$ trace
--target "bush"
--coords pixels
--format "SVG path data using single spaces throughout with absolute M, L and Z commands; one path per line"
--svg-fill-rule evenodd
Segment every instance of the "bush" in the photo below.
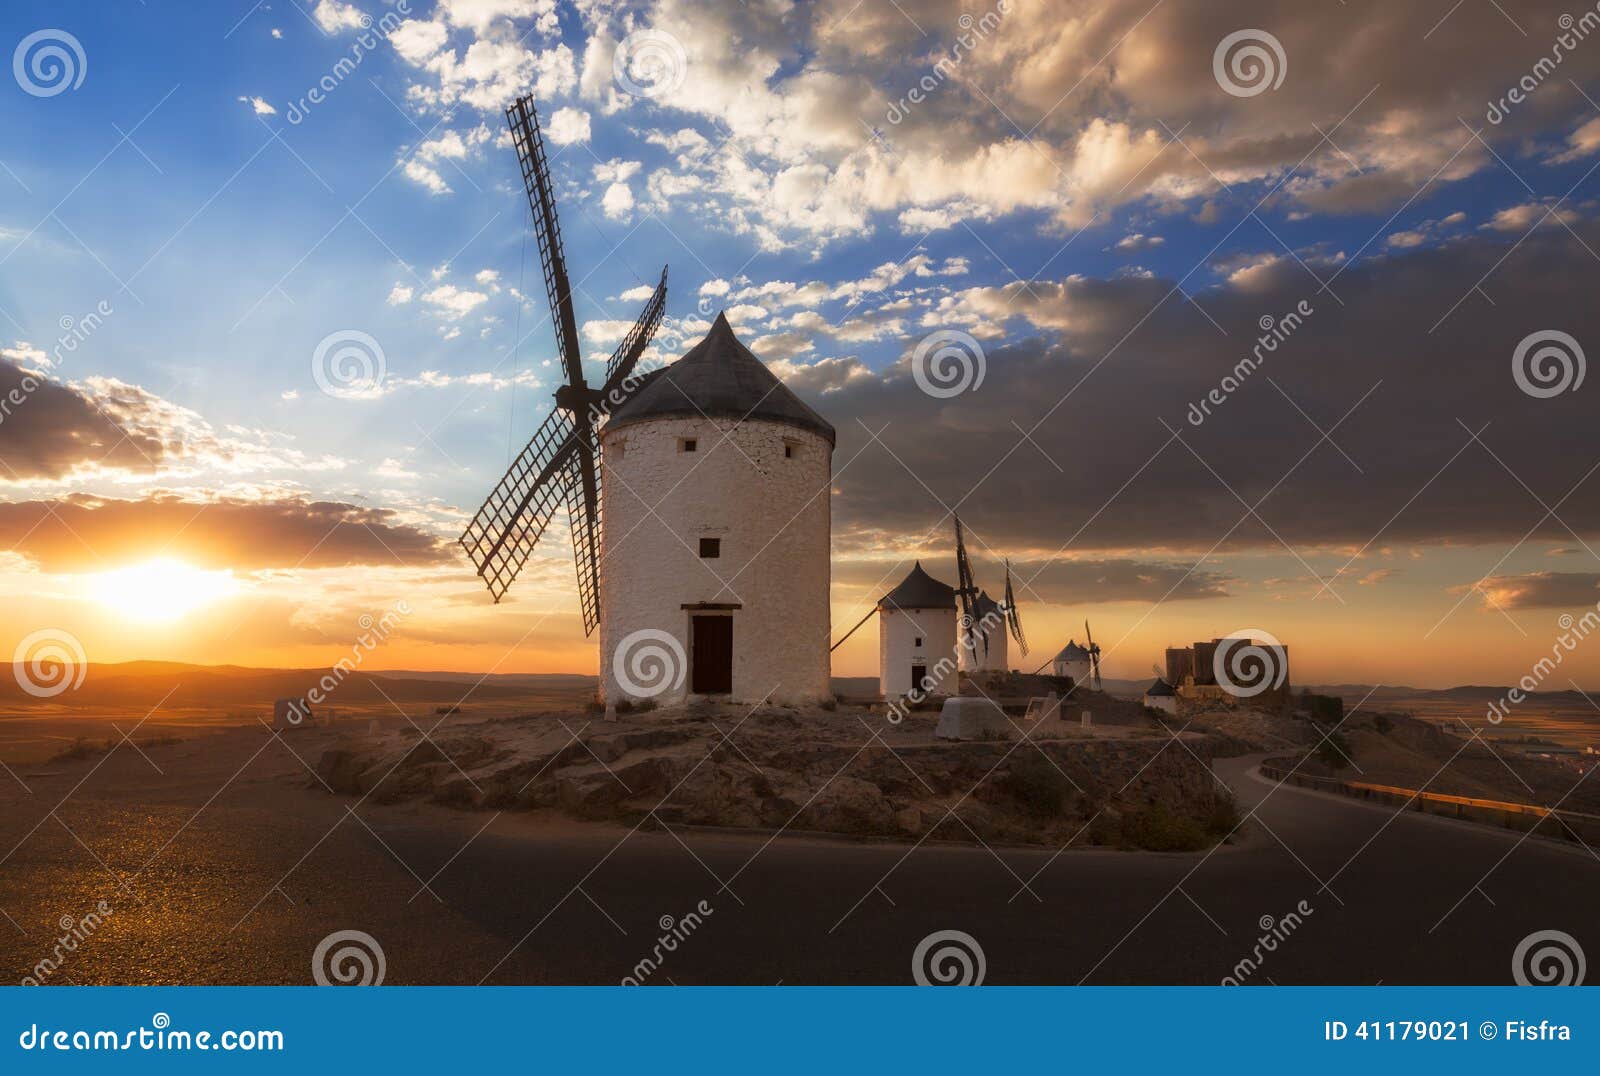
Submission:
M 1301 693 L 1300 702 L 1301 708 L 1308 712 L 1313 720 L 1321 723 L 1336 724 L 1344 717 L 1344 701 L 1341 697 L 1315 694 L 1306 690 Z
M 1324 764 L 1333 770 L 1340 770 L 1349 765 L 1351 750 L 1349 743 L 1340 732 L 1335 731 L 1330 733 L 1319 742 L 1314 755 Z
M 51 757 L 48 762 L 55 763 L 81 760 L 105 753 L 109 749 L 110 741 L 103 743 L 96 743 L 84 737 L 77 737 L 71 746 Z
M 1394 726 L 1392 720 L 1384 714 L 1378 714 L 1373 717 L 1372 726 L 1380 735 L 1388 735 Z
M 1225 840 L 1240 826 L 1241 818 L 1235 801 L 1231 795 L 1223 793 L 1206 819 L 1204 827 L 1208 835 L 1217 841 Z
M 1151 851 L 1196 851 L 1207 847 L 1212 843 L 1203 827 L 1193 819 L 1175 814 L 1163 806 L 1154 805 L 1124 818 L 1122 828 L 1123 843 L 1128 848 Z
M 1056 768 L 1043 758 L 1023 759 L 1012 765 L 996 784 L 1020 803 L 1025 813 L 1031 818 L 1044 821 L 1061 815 L 1070 783 Z

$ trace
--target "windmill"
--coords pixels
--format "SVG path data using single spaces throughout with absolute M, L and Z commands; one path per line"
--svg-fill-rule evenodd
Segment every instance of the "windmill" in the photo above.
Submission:
M 964 644 L 976 658 L 977 639 L 973 633 L 977 630 L 976 607 L 978 592 L 965 547 L 959 516 L 954 517 L 958 579 L 956 591 L 960 601 L 961 613 L 961 634 L 964 638 Z M 987 653 L 987 641 L 985 636 L 984 645 Z
M 666 268 L 639 318 L 608 362 L 603 388 L 591 388 L 585 381 L 578 344 L 577 327 L 549 169 L 531 96 L 523 96 L 505 110 L 528 196 L 557 342 L 567 381 L 555 394 L 556 405 L 480 508 L 459 539 L 496 602 L 502 598 L 546 529 L 558 505 L 564 501 L 569 514 L 581 606 L 587 635 L 592 633 L 599 622 L 600 474 L 595 422 L 626 401 L 639 385 L 632 371 L 661 323 L 668 279 Z
M 1091 674 L 1093 689 L 1097 691 L 1103 691 L 1100 668 L 1100 649 L 1093 641 L 1091 633 L 1087 619 L 1085 625 L 1087 648 L 1090 656 Z
M 1022 655 L 1026 656 L 1028 649 L 1022 629 L 1013 592 L 1009 562 L 1009 558 L 1005 562 L 1005 596 L 1004 600 L 1007 620 L 1013 637 L 1018 644 Z

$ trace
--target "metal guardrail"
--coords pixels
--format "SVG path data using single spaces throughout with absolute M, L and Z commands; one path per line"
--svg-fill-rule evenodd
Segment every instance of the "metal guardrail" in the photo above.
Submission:
M 1263 776 L 1282 782 L 1320 789 L 1360 799 L 1402 799 L 1408 805 L 1415 802 L 1419 812 L 1441 814 L 1448 812 L 1426 810 L 1429 804 L 1456 808 L 1452 816 L 1472 820 L 1474 814 L 1499 815 L 1506 827 L 1531 830 L 1550 819 L 1557 823 L 1556 830 L 1562 837 L 1584 843 L 1586 834 L 1592 839 L 1600 839 L 1600 815 L 1551 808 L 1535 805 L 1431 792 L 1421 790 L 1298 773 L 1264 763 L 1259 767 Z M 1512 816 L 1532 820 L 1525 824 L 1516 826 L 1511 820 Z

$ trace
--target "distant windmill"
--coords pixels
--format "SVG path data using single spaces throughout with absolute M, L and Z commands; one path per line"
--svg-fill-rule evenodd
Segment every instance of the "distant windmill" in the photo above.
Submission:
M 998 604 L 976 585 L 959 518 L 954 517 L 958 580 L 956 591 L 961 601 L 962 644 L 970 670 L 1004 671 L 1008 666 L 1006 632 L 1008 626 L 1025 655 L 1027 649 L 1021 629 L 1020 619 L 1016 613 L 1008 563 L 1006 571 L 1005 605 Z M 991 637 L 990 631 L 997 623 L 1000 629 L 997 637 Z
M 1087 619 L 1085 625 L 1087 648 L 1090 657 L 1091 677 L 1093 689 L 1097 691 L 1103 691 L 1101 678 L 1100 649 L 1093 640 Z
M 595 421 L 618 408 L 640 386 L 630 375 L 659 326 L 665 307 L 667 268 L 642 313 L 608 362 L 603 388 L 590 388 L 584 378 L 575 317 L 551 179 L 532 98 L 523 96 L 506 109 L 506 115 L 528 196 L 566 383 L 555 394 L 556 406 L 476 513 L 460 540 L 497 603 L 519 573 L 563 499 L 568 509 L 586 635 L 599 624 L 600 506 L 600 476 Z

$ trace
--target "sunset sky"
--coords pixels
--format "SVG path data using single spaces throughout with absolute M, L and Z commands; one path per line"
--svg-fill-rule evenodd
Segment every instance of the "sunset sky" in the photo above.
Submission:
M 502 605 L 493 605 L 453 539 L 552 405 L 556 351 L 503 105 L 532 92 L 546 128 L 585 353 L 601 367 L 669 262 L 668 314 L 651 358 L 670 362 L 724 309 L 743 340 L 835 425 L 833 624 L 841 635 L 918 559 L 952 583 L 951 508 L 971 532 L 979 583 L 999 593 L 1002 557 L 1012 559 L 1032 671 L 1090 620 L 1110 677 L 1147 678 L 1164 647 L 1256 628 L 1290 646 L 1295 681 L 1441 685 L 1514 682 L 1555 643 L 1560 620 L 1600 601 L 1600 381 L 1543 394 L 1518 387 L 1517 349 L 1531 334 L 1559 332 L 1600 355 L 1600 22 L 1560 25 L 1595 9 L 1548 1 L 1301 2 L 880 0 L 612 3 L 607 0 L 231 0 L 214 3 L 11 0 L 0 19 L 14 69 L 0 90 L 0 379 L 0 413 L 0 661 L 39 628 L 71 633 L 90 659 L 316 666 L 347 652 L 362 616 L 412 610 L 370 664 L 386 668 L 594 672 L 597 651 L 582 629 L 563 517 Z M 982 349 L 982 383 L 942 399 L 912 376 L 917 344 L 941 329 L 968 333 Z M 1229 93 L 1218 45 L 1247 28 L 1281 44 L 1277 84 Z M 70 34 L 79 82 L 30 90 L 25 41 L 41 29 Z M 382 350 L 382 378 L 352 385 L 318 348 L 337 333 L 366 335 Z M 1295 310 L 1302 322 L 1206 415 L 1191 410 Z M 643 95 L 615 54 L 629 36 L 656 49 L 667 78 Z M 878 640 L 869 626 L 833 655 L 835 676 L 875 675 Z M 1590 640 L 1547 688 L 1600 688 L 1600 640 Z

